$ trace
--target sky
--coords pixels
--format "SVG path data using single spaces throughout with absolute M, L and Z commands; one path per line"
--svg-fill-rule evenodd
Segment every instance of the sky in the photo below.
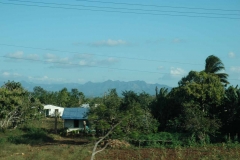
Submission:
M 222 0 L 214 1 L 204 0 L 200 1 L 184 0 L 151 0 L 147 1 L 141 0 L 113 0 L 70 0 L 66 1 L 60 0 L 0 0 L 0 80 L 23 81 L 41 84 L 68 83 L 76 83 L 83 84 L 89 81 L 94 82 L 103 82 L 108 80 L 131 81 L 138 80 L 153 84 L 158 83 L 174 87 L 178 85 L 178 81 L 191 70 L 198 71 L 204 70 L 205 60 L 209 55 L 214 55 L 220 58 L 224 64 L 225 68 L 230 84 L 235 86 L 240 83 L 240 0 Z

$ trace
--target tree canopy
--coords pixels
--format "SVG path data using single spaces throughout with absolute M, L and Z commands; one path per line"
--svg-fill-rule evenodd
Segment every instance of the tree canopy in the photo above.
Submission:
M 9 81 L 3 85 L 0 89 L 0 126 L 2 130 L 6 129 L 10 126 L 16 127 L 17 124 L 25 121 L 25 120 L 35 116 L 41 111 L 42 107 L 38 99 L 34 98 L 30 93 L 23 88 L 19 82 L 15 82 L 13 81 L 11 82 Z
M 220 78 L 221 82 L 225 84 L 229 84 L 228 79 L 227 81 L 228 74 L 222 72 L 220 72 L 225 70 L 225 69 L 224 65 L 221 60 L 217 57 L 213 55 L 211 55 L 207 57 L 205 65 L 205 70 L 203 70 L 207 73 L 211 73 L 214 74 Z

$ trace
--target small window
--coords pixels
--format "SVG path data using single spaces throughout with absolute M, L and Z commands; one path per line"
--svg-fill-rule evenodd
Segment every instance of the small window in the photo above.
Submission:
M 74 128 L 79 128 L 79 120 L 74 120 Z

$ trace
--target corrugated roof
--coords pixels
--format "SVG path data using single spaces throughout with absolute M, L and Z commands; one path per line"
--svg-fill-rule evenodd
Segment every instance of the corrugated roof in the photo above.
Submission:
M 87 119 L 87 116 L 86 115 L 89 109 L 90 108 L 65 108 L 62 116 L 62 119 Z

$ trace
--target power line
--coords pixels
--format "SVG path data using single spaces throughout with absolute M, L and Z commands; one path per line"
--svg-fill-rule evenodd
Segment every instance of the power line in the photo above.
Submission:
M 72 8 L 62 7 L 54 6 L 38 5 L 28 4 L 24 4 L 10 3 L 0 2 L 1 4 L 10 5 L 26 6 L 31 7 L 47 8 L 60 9 L 72 10 L 89 11 L 103 12 L 110 13 L 117 13 L 132 14 L 149 15 L 161 16 L 165 16 L 182 17 L 199 18 L 210 18 L 215 19 L 213 18 L 220 19 L 232 19 L 230 20 L 240 19 L 240 18 L 228 17 L 219 17 L 213 16 L 215 17 L 205 16 L 189 15 L 178 15 L 174 14 L 158 13 L 143 13 L 137 12 L 121 11 L 112 11 L 108 10 L 94 9 L 88 9 Z
M 23 46 L 8 44 L 1 44 L 0 42 L 0 45 L 4 46 L 13 47 L 18 47 L 30 49 L 42 50 L 51 51 L 57 52 L 68 53 L 80 54 L 85 55 L 92 55 L 106 57 L 111 57 L 115 58 L 128 59 L 134 60 L 149 61 L 157 62 L 170 63 L 184 64 L 189 65 L 202 65 L 204 64 L 190 63 L 179 62 L 173 61 L 167 61 L 157 60 L 149 59 L 145 59 L 130 57 L 114 56 L 104 55 L 98 54 L 82 53 L 71 51 L 66 51 L 54 49 L 40 48 L 35 47 Z
M 60 50 L 52 48 L 51 49 L 49 48 L 42 48 L 36 47 L 24 46 L 9 44 L 1 44 L 0 42 L 0 46 L 14 47 L 18 47 L 22 48 L 38 50 L 51 51 L 56 52 L 67 53 L 71 53 L 81 55 L 91 55 L 103 57 L 115 58 L 126 59 L 132 60 L 147 61 L 153 62 L 168 63 L 180 64 L 187 65 L 201 65 L 201 66 L 205 64 L 201 63 L 203 64 L 197 63 L 190 63 L 175 61 L 167 61 L 152 59 L 147 59 L 131 57 L 115 56 L 106 55 L 90 53 L 83 53 L 72 51 Z
M 124 9 L 122 10 L 138 11 L 156 12 L 167 12 L 174 13 L 195 14 L 199 14 L 216 15 L 224 16 L 235 15 L 240 16 L 240 14 L 228 14 L 212 13 L 206 13 L 194 12 L 190 12 L 174 11 L 170 11 L 154 10 L 138 9 L 121 8 L 112 7 L 108 7 L 94 6 L 90 6 L 74 4 L 75 5 L 71 4 L 54 3 L 42 2 L 35 2 L 23 0 L 7 0 L 10 1 L 23 2 L 39 4 L 58 5 L 65 6 L 78 7 L 76 6 L 85 7 L 97 8 L 106 9 L 115 9 L 120 10 Z
M 225 9 L 215 8 L 205 8 L 189 7 L 183 7 L 169 6 L 155 5 L 143 4 L 131 3 L 127 3 L 111 2 L 104 1 L 88 0 L 74 0 L 77 1 L 93 2 L 101 3 L 110 4 L 126 5 L 135 6 L 146 6 L 151 7 L 166 8 L 176 8 L 181 9 L 179 8 L 185 9 L 200 10 L 206 10 L 210 11 L 208 10 L 217 11 L 225 11 L 229 12 L 227 11 L 234 12 L 239 12 L 240 10 Z
M 76 63 L 72 63 L 58 62 L 50 62 L 45 60 L 41 60 L 26 58 L 11 57 L 9 56 L 0 56 L 0 57 L 12 59 L 21 60 L 35 61 L 39 62 L 50 63 L 56 64 L 69 65 L 76 66 L 89 67 L 102 68 L 107 69 L 118 70 L 127 71 L 142 72 L 149 73 L 164 74 L 171 74 L 169 73 L 165 73 L 150 71 L 137 70 L 127 69 L 118 68 L 104 67 L 100 66 L 86 65 L 81 65 Z M 182 74 L 176 74 L 176 73 L 173 75 L 184 75 Z
M 0 56 L 0 57 L 12 59 L 19 60 L 37 61 L 38 62 L 48 63 L 59 64 L 65 65 L 80 66 L 78 67 L 83 66 L 83 67 L 87 66 L 88 67 L 101 68 L 115 70 L 127 71 L 147 73 L 163 74 L 181 75 L 185 75 L 184 74 L 172 73 L 168 73 L 158 72 L 150 71 L 136 70 L 128 69 L 118 68 L 104 67 L 100 66 L 86 65 L 81 65 L 74 63 L 57 62 L 51 62 L 43 60 L 32 59 L 28 58 L 20 58 L 14 57 L 4 56 Z M 240 81 L 239 79 L 228 79 L 231 80 L 235 80 Z

